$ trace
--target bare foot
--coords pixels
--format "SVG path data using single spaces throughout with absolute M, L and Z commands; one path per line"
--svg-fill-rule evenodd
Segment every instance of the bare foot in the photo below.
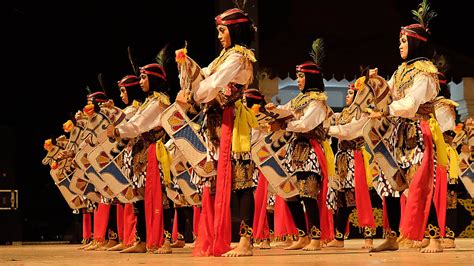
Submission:
M 443 249 L 441 245 L 441 239 L 430 239 L 427 247 L 422 249 L 421 252 L 422 253 L 436 253 L 443 252 Z
M 177 240 L 177 241 L 172 244 L 171 243 L 171 248 L 184 248 L 185 244 L 185 241 L 183 240 Z
M 87 251 L 92 251 L 97 249 L 101 247 L 106 244 L 106 241 L 97 241 L 92 245 L 91 245 L 86 248 L 83 249 Z
M 428 246 L 430 241 L 429 239 L 425 238 L 424 237 L 422 241 L 414 241 L 413 244 L 413 246 L 411 247 L 416 248 L 424 248 Z
M 320 240 L 321 246 L 323 248 L 327 247 L 327 244 L 333 240 L 326 239 L 324 240 Z
M 283 241 L 278 241 L 275 245 L 275 247 L 285 247 L 289 246 L 293 244 L 293 242 L 290 236 L 289 236 Z
M 135 244 L 130 247 L 127 248 L 119 252 L 122 253 L 146 253 L 147 251 L 146 247 L 146 243 L 144 242 L 136 242 Z
M 324 246 L 327 247 L 336 247 L 340 248 L 344 247 L 344 240 L 339 240 L 335 239 L 331 241 Z
M 442 247 L 445 249 L 449 249 L 454 248 L 456 247 L 455 243 L 455 239 L 448 238 L 444 238 L 442 242 Z
M 388 236 L 381 244 L 376 247 L 369 250 L 369 252 L 373 252 L 390 251 L 395 251 L 399 249 L 399 244 L 398 246 L 397 238 L 395 237 Z
M 246 237 L 241 237 L 238 246 L 224 254 L 221 255 L 224 257 L 234 257 L 249 256 L 253 256 L 253 252 L 250 240 L 250 238 Z
M 96 241 L 89 241 L 89 242 L 85 244 L 78 248 L 79 250 L 84 249 L 96 243 L 94 242 Z
M 156 254 L 171 254 L 172 252 L 171 244 L 169 240 L 165 240 L 162 247 L 157 249 L 157 250 L 152 253 Z
M 321 250 L 320 240 L 318 239 L 311 239 L 310 243 L 303 248 L 304 251 L 312 251 Z
M 108 240 L 105 245 L 102 246 L 94 250 L 99 251 L 106 251 L 110 248 L 118 244 L 118 241 L 116 240 Z
M 364 245 L 360 248 L 365 249 L 372 249 L 373 247 L 373 239 L 369 238 L 368 238 L 366 239 L 365 240 Z
M 266 239 L 262 241 L 260 245 L 260 249 L 271 249 L 270 242 L 268 239 Z
M 294 242 L 288 247 L 284 248 L 286 250 L 296 250 L 304 248 L 305 246 L 309 244 L 309 236 L 299 237 L 298 241 Z
M 404 239 L 399 238 L 401 239 L 398 240 L 399 246 L 410 248 L 412 248 L 414 244 L 414 241 L 409 239 L 404 238 Z
M 120 251 L 125 249 L 129 247 L 122 242 L 114 246 L 107 249 L 107 251 Z

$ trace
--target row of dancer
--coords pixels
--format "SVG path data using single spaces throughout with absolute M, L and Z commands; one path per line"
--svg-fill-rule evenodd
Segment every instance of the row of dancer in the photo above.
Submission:
M 428 217 L 430 221 L 430 228 L 439 228 L 435 204 L 431 204 L 434 171 L 444 166 L 439 138 L 434 153 L 432 132 L 438 134 L 433 105 L 439 90 L 437 68 L 429 61 L 430 55 L 423 52 L 428 36 L 427 25 L 415 24 L 402 28 L 400 36 L 400 55 L 404 61 L 387 84 L 393 101 L 384 108 L 353 117 L 349 107 L 335 117 L 326 102 L 319 49 L 313 49 L 314 60 L 297 66 L 298 87 L 302 92 L 285 106 L 265 105 L 266 111 L 278 108 L 291 112 L 292 119 L 271 123 L 272 131 L 284 130 L 292 134 L 282 161 L 284 169 L 297 179 L 298 195 L 286 200 L 298 231 L 298 240 L 287 249 L 319 250 L 322 240 L 330 240 L 333 236 L 331 209 L 336 211 L 336 240 L 331 245 L 337 245 L 350 207 L 357 205 L 361 227 L 375 228 L 366 183 L 366 174 L 367 164 L 364 160 L 362 127 L 368 121 L 387 117 L 395 121 L 397 128 L 390 137 L 389 148 L 401 151 L 396 159 L 400 169 L 397 173 L 409 183 L 410 191 L 418 191 L 409 195 L 403 221 L 400 225 L 400 206 L 398 197 L 400 193 L 380 173 L 378 189 L 383 197 L 391 230 L 385 242 L 371 251 L 397 250 L 400 233 L 406 238 L 419 240 L 423 237 Z M 202 193 L 202 208 L 194 255 L 248 256 L 253 254 L 251 240 L 255 201 L 253 192 L 257 168 L 251 158 L 251 143 L 262 134 L 252 113 L 242 100 L 246 90 L 250 99 L 261 96 L 248 90 L 253 78 L 254 53 L 249 49 L 255 30 L 251 19 L 241 10 L 231 9 L 216 17 L 218 37 L 223 47 L 221 54 L 206 68 L 199 70 L 197 79 L 185 80 L 194 74 L 181 71 L 181 85 L 191 83 L 177 96 L 176 101 L 191 108 L 197 107 L 204 116 L 198 128 L 207 148 L 207 159 L 217 176 L 209 178 L 197 177 Z M 165 166 L 168 160 L 161 114 L 171 105 L 170 92 L 164 84 L 167 80 L 166 71 L 158 64 L 150 64 L 140 69 L 140 86 L 148 95 L 144 102 L 126 122 L 108 127 L 107 134 L 110 138 L 131 140 L 141 136 L 141 149 L 134 148 L 140 146 L 133 142 L 130 168 L 136 189 L 142 189 L 144 199 L 134 204 L 137 221 L 136 229 L 139 239 L 127 252 L 143 252 L 147 250 L 159 253 L 171 253 L 170 234 L 170 203 L 164 192 L 170 181 L 169 169 Z M 240 222 L 240 242 L 234 249 L 230 247 L 231 226 L 230 215 L 231 207 L 237 211 Z M 350 93 L 359 93 L 368 87 L 376 72 L 359 79 Z M 442 251 L 438 234 L 433 234 L 426 252 Z M 175 54 L 179 67 L 192 62 L 183 48 Z M 340 139 L 335 168 L 334 156 L 329 143 L 329 135 Z

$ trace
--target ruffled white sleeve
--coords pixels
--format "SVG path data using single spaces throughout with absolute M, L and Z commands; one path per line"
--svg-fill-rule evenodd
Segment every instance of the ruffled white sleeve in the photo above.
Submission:
M 230 82 L 247 81 L 250 75 L 244 71 L 245 65 L 245 60 L 244 56 L 238 53 L 233 53 L 220 65 L 214 73 L 208 76 L 203 80 L 201 81 L 199 85 L 194 92 L 194 100 L 198 103 L 206 103 L 214 99 L 222 88 L 226 87 Z M 245 77 L 237 77 L 241 75 L 245 75 Z
M 337 125 L 329 127 L 329 131 L 328 134 L 333 137 L 335 137 L 342 140 L 350 140 L 354 139 L 363 135 L 363 128 L 366 123 L 369 119 L 367 114 L 364 113 L 357 121 L 354 117 L 352 121 L 346 124 L 342 125 Z
M 131 105 L 129 106 L 128 106 L 124 109 L 123 110 L 124 114 L 126 115 L 126 119 L 127 121 L 131 119 L 136 113 L 138 109 L 135 106 Z
M 161 120 L 162 113 L 165 108 L 160 103 L 158 99 L 154 99 L 143 109 L 138 112 L 131 118 L 127 122 L 116 127 L 118 130 L 121 138 L 134 138 L 145 132 L 147 132 L 151 130 L 162 125 Z
M 316 127 L 325 120 L 327 111 L 327 109 L 323 101 L 317 100 L 313 101 L 305 108 L 304 113 L 299 119 L 290 121 L 287 126 L 286 130 L 293 132 L 308 132 Z
M 437 93 L 436 89 L 437 87 L 436 81 L 431 75 L 424 73 L 420 73 L 414 78 L 413 85 L 405 91 L 405 96 L 398 100 L 393 101 L 389 106 L 390 114 L 392 116 L 396 116 L 408 118 L 413 118 L 418 110 L 419 106 L 435 98 Z

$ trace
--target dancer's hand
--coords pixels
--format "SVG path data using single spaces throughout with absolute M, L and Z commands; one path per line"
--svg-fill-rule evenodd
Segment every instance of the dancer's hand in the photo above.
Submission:
M 370 69 L 369 72 L 369 77 L 373 77 L 377 75 L 378 75 L 378 68 L 373 68 L 375 69 Z
M 369 119 L 370 118 L 380 119 L 383 115 L 383 114 L 384 113 L 375 111 L 373 113 L 372 111 L 369 115 Z
M 265 105 L 265 107 L 267 110 L 271 110 L 276 108 L 276 107 L 273 103 L 269 103 Z
M 110 138 L 114 138 L 116 137 L 115 133 L 115 129 L 114 125 L 110 124 L 107 128 L 107 137 Z

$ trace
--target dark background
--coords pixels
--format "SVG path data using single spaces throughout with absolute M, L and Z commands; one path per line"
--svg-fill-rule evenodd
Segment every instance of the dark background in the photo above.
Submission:
M 169 41 L 179 43 L 187 39 L 189 55 L 202 65 L 207 65 L 219 51 L 216 41 L 214 17 L 233 4 L 230 0 L 215 1 L 100 1 L 13 1 L 2 3 L 7 12 L 3 41 L 3 67 L 0 117 L 2 151 L 0 189 L 18 189 L 20 194 L 19 211 L 0 211 L 0 243 L 7 240 L 51 240 L 68 238 L 80 228 L 80 215 L 73 215 L 49 175 L 49 169 L 40 163 L 45 153 L 42 147 L 45 139 L 62 134 L 62 125 L 69 117 L 70 113 L 82 108 L 85 103 L 86 85 L 98 91 L 97 74 L 102 73 L 109 96 L 119 103 L 119 94 L 116 83 L 121 77 L 132 72 L 127 55 L 129 45 L 139 66 L 152 62 L 159 50 Z M 248 1 L 247 8 L 258 7 L 257 12 L 250 11 L 258 25 L 258 42 L 257 53 L 260 66 L 283 78 L 289 74 L 293 77 L 295 65 L 309 59 L 308 52 L 312 41 L 319 36 L 325 38 L 327 58 L 323 66 L 326 78 L 353 78 L 361 65 L 377 66 L 384 77 L 390 75 L 400 62 L 398 51 L 398 37 L 400 26 L 413 23 L 411 12 L 419 2 L 413 0 L 321 1 Z M 474 76 L 474 50 L 468 40 L 473 25 L 471 11 L 466 7 L 467 1 L 430 1 L 439 15 L 430 25 L 434 47 L 448 56 L 451 68 L 448 74 L 458 83 L 463 76 Z

